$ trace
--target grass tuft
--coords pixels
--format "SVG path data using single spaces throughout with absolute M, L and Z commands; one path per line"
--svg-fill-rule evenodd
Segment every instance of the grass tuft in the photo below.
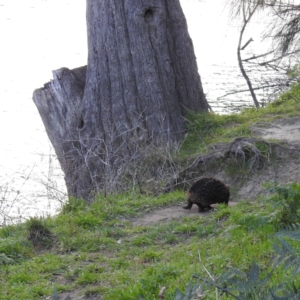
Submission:
M 27 232 L 27 239 L 32 243 L 35 248 L 40 249 L 44 249 L 51 248 L 55 242 L 55 238 L 53 234 L 49 229 L 43 219 L 39 218 L 31 218 L 26 222 Z

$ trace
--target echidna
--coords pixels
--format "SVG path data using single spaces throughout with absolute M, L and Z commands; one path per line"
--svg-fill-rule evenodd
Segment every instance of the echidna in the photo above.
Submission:
M 220 203 L 224 203 L 228 205 L 230 195 L 230 191 L 228 186 L 227 186 L 221 181 L 214 178 L 202 178 L 193 184 L 186 193 L 187 197 L 188 205 L 182 208 L 187 209 L 191 209 L 192 205 L 195 204 L 199 206 L 199 212 L 203 212 L 207 209 L 212 209 L 211 204 Z

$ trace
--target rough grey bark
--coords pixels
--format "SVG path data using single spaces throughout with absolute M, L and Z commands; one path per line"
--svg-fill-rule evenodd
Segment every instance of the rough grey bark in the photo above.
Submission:
M 207 111 L 208 107 L 197 68 L 192 42 L 188 33 L 186 21 L 178 0 L 87 0 L 88 62 L 87 67 L 70 70 L 64 68 L 53 72 L 54 80 L 34 92 L 33 99 L 38 109 L 64 172 L 69 195 L 89 200 L 95 192 L 117 190 L 120 186 L 120 178 L 134 161 L 141 159 L 145 150 L 151 145 L 170 147 L 181 141 L 185 133 L 184 115 L 189 111 Z

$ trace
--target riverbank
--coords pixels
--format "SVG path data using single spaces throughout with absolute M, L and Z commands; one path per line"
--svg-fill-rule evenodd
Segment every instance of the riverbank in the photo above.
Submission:
M 42 219 L 34 217 L 26 223 L 0 228 L 0 267 L 2 272 L 0 299 L 109 299 L 176 299 L 181 299 L 179 291 L 188 293 L 188 284 L 191 280 L 199 299 L 205 295 L 205 299 L 221 299 L 221 290 L 215 286 L 231 288 L 225 291 L 238 296 L 245 292 L 267 296 L 270 288 L 279 295 L 287 295 L 289 289 L 288 284 L 294 283 L 294 293 L 299 293 L 299 276 L 292 263 L 285 269 L 271 263 L 271 259 L 283 257 L 286 244 L 277 238 L 278 231 L 300 221 L 299 211 L 300 186 L 294 183 L 281 188 L 280 185 L 299 180 L 300 118 L 299 86 L 294 86 L 291 90 L 273 103 L 262 109 L 248 109 L 238 114 L 223 116 L 215 114 L 200 114 L 189 117 L 189 132 L 175 160 L 184 166 L 174 182 L 163 182 L 171 191 L 163 194 L 154 194 L 145 186 L 142 193 L 135 190 L 119 195 L 113 195 L 106 198 L 99 196 L 91 206 L 85 206 L 82 201 L 70 199 L 59 215 Z M 225 181 L 231 188 L 230 206 L 226 207 L 221 205 L 211 212 L 199 214 L 196 208 L 188 211 L 181 209 L 185 204 L 184 189 L 200 176 L 213 176 Z M 290 247 L 299 250 L 299 243 L 289 242 Z M 274 183 L 262 186 L 267 181 L 277 181 L 280 186 Z M 172 191 L 174 184 L 181 188 Z M 201 279 L 198 283 L 194 276 Z

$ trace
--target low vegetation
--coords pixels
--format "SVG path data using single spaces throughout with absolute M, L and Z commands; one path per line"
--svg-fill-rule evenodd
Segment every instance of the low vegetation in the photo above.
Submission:
M 0 232 L 0 262 L 2 270 L 0 299 L 44 299 L 55 292 L 59 295 L 76 293 L 96 296 L 100 299 L 159 299 L 159 291 L 165 286 L 164 299 L 192 299 L 182 297 L 186 293 L 191 293 L 190 280 L 196 288 L 196 294 L 206 295 L 206 299 L 216 299 L 216 286 L 241 296 L 246 288 L 248 295 L 256 283 L 256 290 L 265 295 L 269 288 L 275 291 L 282 297 L 291 285 L 296 292 L 300 289 L 298 271 L 299 266 L 297 254 L 299 244 L 288 242 L 281 238 L 275 236 L 281 228 L 287 229 L 299 220 L 299 209 L 300 185 L 294 184 L 286 187 L 273 185 L 269 188 L 275 192 L 273 196 L 253 202 L 245 200 L 232 207 L 219 206 L 217 210 L 204 217 L 194 216 L 152 226 L 132 227 L 131 222 L 132 218 L 149 212 L 153 209 L 167 205 L 183 204 L 183 193 L 175 192 L 159 197 L 145 197 L 138 194 L 129 194 L 106 198 L 100 197 L 90 206 L 85 206 L 81 200 L 70 199 L 60 214 L 54 218 L 30 220 L 24 224 L 2 228 Z M 42 232 L 51 233 L 52 247 L 43 248 L 44 239 L 29 239 L 33 223 Z M 299 228 L 295 227 L 287 234 L 291 238 L 299 238 Z M 250 299 L 264 299 L 254 297 Z M 279 261 L 284 260 L 285 265 Z
M 127 300 L 134 299 L 228 299 L 296 299 L 300 294 L 299 265 L 300 211 L 300 185 L 295 183 L 285 186 L 270 182 L 266 187 L 270 193 L 267 197 L 251 201 L 242 198 L 237 205 L 228 207 L 219 205 L 216 210 L 203 217 L 196 215 L 148 226 L 133 226 L 131 221 L 152 211 L 167 206 L 184 206 L 184 191 L 178 190 L 163 194 L 141 193 L 135 189 L 122 195 L 98 196 L 95 202 L 87 207 L 83 201 L 76 199 L 69 199 L 58 216 L 46 218 L 32 218 L 25 223 L 0 228 L 0 258 L 1 280 L 0 299 L 65 299 L 69 294 L 69 299 L 76 299 L 83 295 L 103 299 Z M 238 114 L 222 116 L 213 114 L 192 115 L 189 119 L 189 133 L 181 148 L 180 157 L 184 158 L 206 152 L 208 145 L 221 142 L 226 143 L 239 136 L 252 136 L 249 127 L 254 122 L 268 122 L 284 116 L 295 116 L 300 108 L 300 97 L 299 86 L 295 85 L 275 102 L 262 109 L 249 108 Z M 266 145 L 260 145 L 262 152 Z

